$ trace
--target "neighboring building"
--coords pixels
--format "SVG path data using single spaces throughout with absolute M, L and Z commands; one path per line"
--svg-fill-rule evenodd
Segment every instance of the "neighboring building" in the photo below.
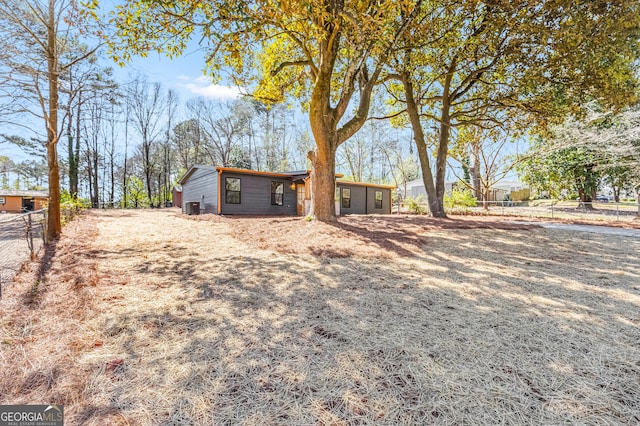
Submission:
M 182 186 L 178 185 L 174 185 L 174 186 L 172 190 L 172 206 L 175 207 L 181 207 L 182 205 Z
M 406 198 L 410 197 L 415 198 L 422 196 L 426 202 L 427 197 L 427 193 L 422 178 L 420 178 L 415 180 L 407 182 L 404 186 L 406 189 L 404 197 Z M 455 184 L 452 182 L 445 182 L 445 193 L 450 194 Z
M 44 209 L 47 203 L 49 195 L 47 191 L 33 191 L 27 190 L 23 191 L 19 190 L 0 190 L 0 213 L 16 213 Z
M 489 197 L 488 201 L 502 201 L 508 198 L 512 201 L 518 201 L 527 200 L 530 195 L 530 190 L 526 185 L 518 181 L 500 181 L 493 185 L 489 192 Z M 416 198 L 422 195 L 426 200 L 427 194 L 422 178 L 405 183 L 406 191 L 405 197 L 409 197 Z M 445 182 L 445 194 L 450 194 L 452 190 L 459 183 L 453 182 Z
M 207 213 L 222 214 L 273 215 L 304 215 L 308 213 L 311 195 L 309 170 L 275 173 L 224 167 L 193 165 L 178 182 L 182 189 L 181 212 L 189 214 Z M 391 210 L 391 194 L 392 186 L 343 181 L 338 180 L 336 186 L 337 214 L 370 214 L 374 213 L 389 214 Z
M 492 190 L 496 191 L 493 201 L 502 201 L 508 198 L 511 201 L 525 201 L 529 199 L 531 194 L 530 188 L 522 182 L 518 181 L 510 181 L 502 180 L 493 185 Z

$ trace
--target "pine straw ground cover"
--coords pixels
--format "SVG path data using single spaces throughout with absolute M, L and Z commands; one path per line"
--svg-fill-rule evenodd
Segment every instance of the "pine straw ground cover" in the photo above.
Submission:
M 70 223 L 39 269 L 32 263 L 5 292 L 0 303 L 0 403 L 63 403 L 68 425 L 383 424 L 637 424 L 640 420 L 640 239 L 520 227 L 489 221 L 464 220 L 436 221 L 428 218 L 360 217 L 343 219 L 335 226 L 287 218 L 184 217 L 173 211 L 91 211 Z

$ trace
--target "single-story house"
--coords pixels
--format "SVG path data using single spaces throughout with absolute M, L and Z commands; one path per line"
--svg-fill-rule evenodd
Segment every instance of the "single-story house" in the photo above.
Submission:
M 311 194 L 309 171 L 273 172 L 266 172 L 217 166 L 193 165 L 178 182 L 182 189 L 182 212 L 188 214 L 210 213 L 217 214 L 281 215 L 306 215 L 309 210 Z M 336 214 L 391 214 L 391 194 L 393 186 L 336 180 Z
M 21 190 L 0 190 L 0 213 L 17 213 L 44 209 L 48 201 L 49 195 L 47 191 Z

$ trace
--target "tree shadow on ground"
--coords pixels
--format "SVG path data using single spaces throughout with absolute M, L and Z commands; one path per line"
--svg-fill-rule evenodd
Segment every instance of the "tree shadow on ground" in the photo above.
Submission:
M 149 292 L 146 301 L 137 294 L 135 310 L 105 320 L 102 328 L 124 361 L 116 370 L 95 364 L 97 387 L 108 392 L 109 406 L 88 405 L 76 418 L 97 422 L 96 413 L 114 408 L 131 421 L 167 424 L 254 423 L 351 423 L 414 424 L 529 420 L 533 423 L 583 422 L 588 423 L 640 421 L 633 409 L 640 405 L 636 384 L 640 376 L 637 313 L 640 297 L 637 285 L 637 260 L 601 236 L 590 236 L 589 251 L 575 252 L 572 238 L 543 230 L 492 230 L 431 235 L 410 263 L 385 262 L 349 257 L 303 260 L 293 256 L 259 257 L 255 252 L 239 257 L 220 252 L 215 262 L 200 263 L 190 254 L 168 256 L 151 265 L 140 257 L 134 272 L 139 275 L 166 274 L 166 282 L 181 289 L 174 305 Z M 133 250 L 118 255 L 136 258 L 142 254 Z M 638 245 L 637 241 L 621 239 L 620 244 Z M 404 242 L 401 238 L 388 235 L 384 238 Z M 598 265 L 598 272 L 584 266 Z
M 425 216 L 359 215 L 340 217 L 334 222 L 307 222 L 299 218 L 261 217 L 234 217 L 226 218 L 212 217 L 211 221 L 224 221 L 232 228 L 234 237 L 257 248 L 272 250 L 280 253 L 309 254 L 319 257 L 337 258 L 354 256 L 368 258 L 408 257 L 420 252 L 432 233 L 439 230 L 470 229 L 532 229 L 535 225 L 518 224 L 496 221 L 464 218 L 446 219 L 436 219 Z

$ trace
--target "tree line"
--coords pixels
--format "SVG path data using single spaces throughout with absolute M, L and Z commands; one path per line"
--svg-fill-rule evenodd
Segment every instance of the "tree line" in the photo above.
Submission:
M 222 100 L 194 97 L 182 102 L 174 91 L 141 75 L 124 82 L 114 80 L 111 68 L 100 68 L 93 56 L 90 61 L 71 69 L 61 80 L 61 94 L 63 117 L 60 141 L 61 155 L 59 159 L 63 191 L 72 199 L 83 198 L 91 207 L 156 207 L 168 205 L 172 199 L 172 188 L 189 167 L 195 164 L 217 165 L 264 171 L 300 170 L 308 167 L 307 153 L 313 146 L 307 126 L 301 125 L 295 111 L 283 104 L 269 105 L 250 97 Z M 373 122 L 359 136 L 343 147 L 339 168 L 344 169 L 347 178 L 386 183 L 416 177 L 417 168 L 405 154 L 403 144 L 397 135 L 395 140 L 389 135 L 390 129 L 379 122 Z M 46 145 L 39 140 L 1 134 L 4 141 L 20 148 L 32 158 L 15 164 L 8 156 L 0 157 L 1 189 L 43 189 L 47 187 Z M 85 82 L 82 86 L 72 84 L 78 80 Z

